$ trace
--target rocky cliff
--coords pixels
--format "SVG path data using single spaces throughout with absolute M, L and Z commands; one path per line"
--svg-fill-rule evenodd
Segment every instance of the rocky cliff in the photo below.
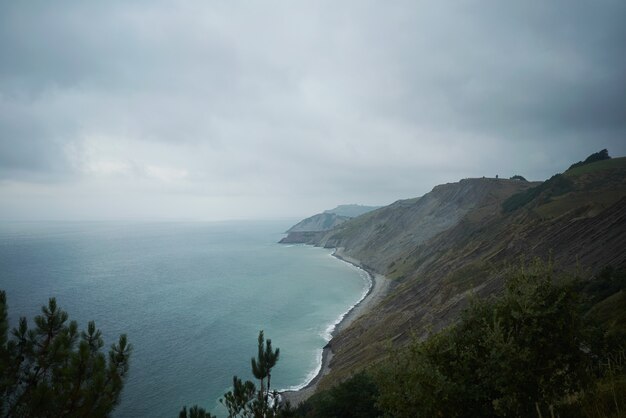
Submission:
M 569 270 L 581 265 L 593 272 L 607 265 L 626 266 L 626 158 L 619 158 L 574 168 L 543 183 L 531 183 L 514 180 L 492 179 L 469 179 L 436 187 L 421 198 L 401 201 L 345 222 L 331 230 L 308 237 L 306 242 L 322 246 L 339 248 L 339 253 L 362 261 L 364 266 L 393 280 L 393 290 L 378 306 L 333 338 L 330 344 L 334 355 L 330 364 L 331 373 L 321 381 L 321 388 L 383 358 L 390 345 L 397 346 L 409 340 L 412 334 L 422 337 L 455 321 L 471 297 L 485 297 L 501 291 L 508 267 L 519 264 L 520 258 L 551 257 L 559 268 Z

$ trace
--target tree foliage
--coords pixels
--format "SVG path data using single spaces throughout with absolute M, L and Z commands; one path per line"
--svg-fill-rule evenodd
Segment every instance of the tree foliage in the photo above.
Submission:
M 265 398 L 265 402 L 267 402 L 267 397 L 271 389 L 271 370 L 276 364 L 278 360 L 280 352 L 280 349 L 272 350 L 272 343 L 270 339 L 265 340 L 263 331 L 261 330 L 258 337 L 258 351 L 257 358 L 251 358 L 252 373 L 260 382 L 260 390 L 259 394 Z M 267 388 L 264 387 L 265 378 L 267 381 Z
M 86 331 L 79 332 L 76 321 L 68 321 L 68 314 L 57 306 L 55 298 L 50 298 L 47 306 L 42 306 L 42 314 L 34 318 L 35 328 L 30 329 L 26 318 L 20 318 L 18 326 L 8 335 L 8 315 L 5 291 L 0 291 L 0 393 L 0 412 L 7 417 L 103 417 L 108 415 L 118 403 L 128 371 L 129 359 L 132 349 L 125 334 L 121 335 L 117 344 L 112 345 L 107 356 L 100 351 L 104 345 L 101 332 L 97 329 L 93 321 L 89 322 Z
M 569 286 L 554 286 L 549 268 L 538 268 L 519 272 L 509 280 L 505 294 L 502 298 L 489 302 L 474 302 L 457 325 L 423 342 L 414 342 L 407 351 L 394 354 L 377 376 L 380 383 L 380 405 L 387 415 L 395 417 L 535 416 L 538 409 L 553 407 L 567 397 L 579 393 L 590 386 L 592 365 L 596 354 L 592 350 L 591 334 L 584 323 L 575 292 Z
M 185 405 L 179 414 L 179 418 L 216 418 L 204 409 L 195 405 L 188 410 Z
M 565 194 L 573 190 L 573 185 L 572 181 L 562 174 L 556 174 L 541 184 L 523 191 L 515 194 L 506 199 L 502 204 L 502 208 L 505 213 L 514 211 L 522 207 L 541 196 L 542 198 L 541 203 L 547 202 L 550 198 Z M 584 160 L 570 166 L 568 170 L 595 162 L 610 159 L 610 157 L 606 148 L 596 153 L 592 154 Z M 513 179 L 525 180 L 522 176 L 516 175 L 510 178 Z
M 295 411 L 298 416 L 308 418 L 374 418 L 379 417 L 381 413 L 376 404 L 379 393 L 376 383 L 369 373 L 360 372 L 353 376 L 345 382 L 340 383 L 326 391 L 320 392 L 301 404 Z
M 271 390 L 271 376 L 272 370 L 278 361 L 280 352 L 278 348 L 274 350 L 270 339 L 265 339 L 262 329 L 258 337 L 258 348 L 257 357 L 251 359 L 252 374 L 259 380 L 260 384 L 259 390 L 252 381 L 244 381 L 233 375 L 233 385 L 231 390 L 223 395 L 225 396 L 219 400 L 227 410 L 229 418 L 287 418 L 291 416 L 292 410 L 289 404 L 282 405 L 279 401 L 278 393 Z M 187 415 L 187 410 L 184 406 L 179 415 L 180 418 L 214 418 L 211 414 L 206 413 L 204 409 L 195 406 L 189 410 L 198 415 Z
M 281 409 L 277 391 L 271 392 L 271 373 L 279 358 L 280 348 L 273 349 L 271 340 L 264 337 L 264 333 L 261 329 L 258 336 L 257 358 L 251 358 L 251 367 L 254 377 L 258 379 L 260 383 L 259 391 L 251 381 L 242 382 L 237 376 L 233 376 L 233 389 L 224 395 L 224 398 L 219 400 L 227 407 L 229 413 L 229 418 L 240 417 L 269 418 L 281 416 Z M 268 384 L 265 386 L 266 378 Z

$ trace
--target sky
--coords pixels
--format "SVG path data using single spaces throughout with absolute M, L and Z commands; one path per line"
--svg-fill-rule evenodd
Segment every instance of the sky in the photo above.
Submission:
M 382 205 L 428 193 L 435 185 L 469 177 L 522 175 L 531 180 L 543 180 L 605 147 L 612 156 L 626 156 L 626 4 L 623 0 L 487 1 L 225 1 L 0 1 L 0 220 L 212 220 L 304 217 L 346 203 Z

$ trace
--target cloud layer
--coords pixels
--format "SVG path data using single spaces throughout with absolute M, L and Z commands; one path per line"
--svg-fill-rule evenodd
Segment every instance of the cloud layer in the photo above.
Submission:
M 212 219 L 302 216 L 342 203 L 382 204 L 423 194 L 436 184 L 466 177 L 520 174 L 541 180 L 604 147 L 614 155 L 626 155 L 626 24 L 626 3 L 619 1 L 494 2 L 481 2 L 272 1 L 268 2 L 0 2 L 0 161 L 0 219 L 114 219 L 123 218 Z

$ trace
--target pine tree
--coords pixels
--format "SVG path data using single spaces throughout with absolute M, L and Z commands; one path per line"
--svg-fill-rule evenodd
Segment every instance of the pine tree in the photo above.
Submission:
M 252 403 L 255 397 L 256 391 L 256 387 L 253 382 L 249 381 L 244 382 L 235 375 L 233 378 L 233 390 L 225 394 L 223 398 L 219 401 L 227 408 L 230 418 L 236 417 L 241 414 L 245 417 L 253 415 L 249 407 Z
M 267 339 L 265 348 L 264 353 L 264 360 L 267 371 L 267 391 L 265 397 L 267 403 L 267 395 L 271 389 L 271 370 L 276 364 L 279 358 L 280 349 L 272 350 L 272 343 L 270 339 Z M 259 336 L 262 336 L 263 331 L 261 331 Z
M 270 339 L 265 340 L 263 331 L 261 330 L 258 337 L 258 350 L 256 358 L 251 358 L 252 374 L 261 381 L 259 391 L 253 382 L 249 381 L 244 382 L 236 376 L 233 377 L 233 389 L 225 394 L 219 401 L 228 409 L 228 418 L 275 418 L 292 416 L 293 412 L 289 403 L 282 405 L 278 402 L 278 395 L 277 391 L 271 392 L 271 371 L 278 361 L 280 352 L 278 348 L 274 350 Z M 186 407 L 180 413 L 180 418 L 188 418 Z M 265 385 L 265 379 L 267 379 L 267 389 Z M 270 399 L 270 392 L 273 397 Z M 210 415 L 205 415 L 210 418 Z
M 68 313 L 58 308 L 55 298 L 50 298 L 47 306 L 42 306 L 42 314 L 34 317 L 35 329 L 29 329 L 27 319 L 22 316 L 17 327 L 11 331 L 11 340 L 8 335 L 8 317 L 5 291 L 0 291 L 0 413 L 6 417 L 71 417 L 78 416 L 101 417 L 107 416 L 117 404 L 128 372 L 129 360 L 132 347 L 127 341 L 126 335 L 122 334 L 117 344 L 112 345 L 107 357 L 100 351 L 104 344 L 101 333 L 93 321 L 89 322 L 87 330 L 79 333 L 76 321 L 68 321 Z
M 251 363 L 253 375 L 260 380 L 260 389 L 259 396 L 264 398 L 266 404 L 271 388 L 271 370 L 276 364 L 278 360 L 280 352 L 279 347 L 275 350 L 272 349 L 272 343 L 270 339 L 264 340 L 264 332 L 261 330 L 258 337 L 258 353 L 257 358 L 251 358 Z M 267 377 L 267 389 L 264 388 L 264 381 Z
M 251 366 L 254 377 L 260 380 L 260 394 L 264 394 L 264 381 L 268 374 L 267 365 L 265 359 L 264 342 L 264 338 L 263 331 L 260 330 L 258 338 L 258 351 L 257 358 L 251 357 Z
M 204 409 L 195 405 L 188 410 L 185 405 L 179 414 L 179 418 L 216 418 Z

